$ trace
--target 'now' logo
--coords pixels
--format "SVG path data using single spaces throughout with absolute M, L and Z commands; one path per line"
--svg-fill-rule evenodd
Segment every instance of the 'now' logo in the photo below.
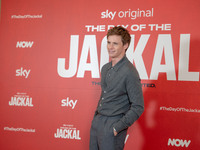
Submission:
M 34 42 L 32 41 L 18 41 L 16 45 L 16 48 L 31 48 L 33 46 Z
M 181 146 L 182 147 L 188 147 L 191 142 L 191 140 L 187 140 L 177 139 L 173 139 L 169 138 L 168 142 L 168 146 L 171 146 L 169 145 L 179 147 Z

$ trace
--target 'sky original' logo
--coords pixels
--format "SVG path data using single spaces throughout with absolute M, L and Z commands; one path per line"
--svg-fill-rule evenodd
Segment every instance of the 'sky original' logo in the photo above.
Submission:
M 21 76 L 27 78 L 28 78 L 29 75 L 31 70 L 29 69 L 30 70 L 23 69 L 23 67 L 21 67 L 21 68 L 16 70 L 16 76 Z
M 78 100 L 70 100 L 68 96 L 67 99 L 62 99 L 61 102 L 61 106 L 64 107 L 69 107 L 73 109 L 74 109 L 76 105 Z

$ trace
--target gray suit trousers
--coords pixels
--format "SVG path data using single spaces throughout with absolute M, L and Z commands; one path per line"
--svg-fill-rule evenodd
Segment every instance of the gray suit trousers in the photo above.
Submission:
M 124 142 L 126 137 L 127 131 L 127 129 L 122 131 L 117 134 L 117 136 L 114 136 L 113 128 L 113 124 L 117 122 L 122 116 L 122 115 L 111 117 L 105 116 L 98 114 L 94 116 L 91 127 L 90 132 L 90 150 L 123 150 L 124 146 Z

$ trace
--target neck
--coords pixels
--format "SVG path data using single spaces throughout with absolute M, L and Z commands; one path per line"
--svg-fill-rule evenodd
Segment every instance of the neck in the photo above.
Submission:
M 125 55 L 122 56 L 117 58 L 111 58 L 112 66 L 113 68 Z

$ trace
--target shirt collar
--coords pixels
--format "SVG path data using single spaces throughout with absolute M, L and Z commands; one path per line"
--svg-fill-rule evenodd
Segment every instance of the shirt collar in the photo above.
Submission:
M 109 62 L 108 70 L 112 68 L 115 70 L 113 71 L 118 71 L 119 68 L 128 60 L 126 56 L 126 55 L 118 62 L 117 63 L 113 68 L 112 66 L 112 62 Z

